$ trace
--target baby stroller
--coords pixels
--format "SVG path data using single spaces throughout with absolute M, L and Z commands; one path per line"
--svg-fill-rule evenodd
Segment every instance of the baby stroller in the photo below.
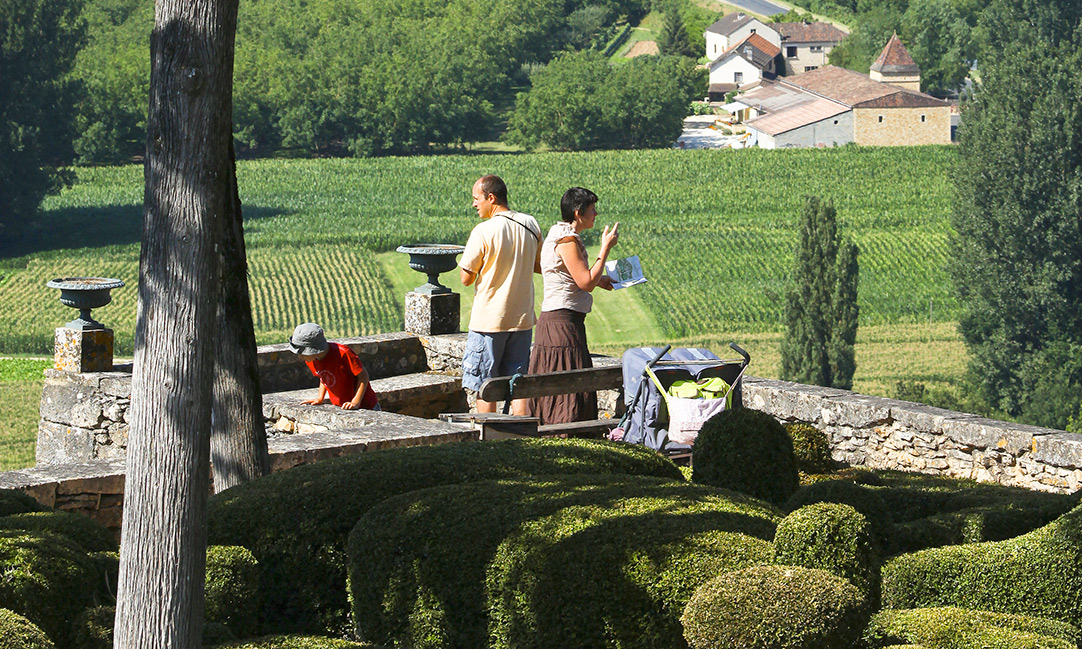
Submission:
M 626 412 L 615 432 L 615 437 L 629 443 L 642 444 L 670 456 L 685 456 L 689 454 L 700 426 L 711 416 L 725 409 L 742 407 L 741 383 L 743 375 L 750 362 L 750 354 L 734 343 L 730 343 L 730 348 L 740 355 L 741 359 L 723 360 L 709 350 L 700 348 L 645 347 L 629 349 L 624 353 L 622 362 Z M 677 387 L 673 392 L 681 393 L 681 387 L 694 390 L 694 386 L 710 386 L 715 392 L 706 398 L 684 392 L 682 397 L 669 393 L 675 383 Z

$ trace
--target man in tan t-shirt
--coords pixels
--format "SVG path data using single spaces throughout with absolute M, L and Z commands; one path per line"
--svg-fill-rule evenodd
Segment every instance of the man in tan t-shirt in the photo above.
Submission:
M 535 323 L 533 273 L 540 273 L 540 228 L 533 216 L 509 210 L 506 185 L 497 175 L 486 175 L 476 181 L 472 189 L 473 205 L 482 221 L 471 232 L 459 265 L 463 286 L 476 285 L 463 364 L 463 386 L 475 392 L 487 378 L 527 373 L 533 327 Z M 496 412 L 496 403 L 477 399 L 477 412 Z M 525 414 L 525 400 L 516 399 L 512 404 L 513 414 Z

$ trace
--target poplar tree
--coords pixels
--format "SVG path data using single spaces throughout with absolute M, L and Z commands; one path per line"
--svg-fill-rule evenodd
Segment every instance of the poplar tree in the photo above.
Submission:
M 667 56 L 676 55 L 692 58 L 698 58 L 691 46 L 689 37 L 677 5 L 674 1 L 665 12 L 665 18 L 661 33 L 658 39 L 658 45 L 660 53 Z
M 838 237 L 835 208 L 831 202 L 824 203 L 817 197 L 807 197 L 801 216 L 799 243 L 796 250 L 792 285 L 787 293 L 785 309 L 786 333 L 781 345 L 781 375 L 783 379 L 809 384 L 850 389 L 855 371 L 855 342 L 858 318 L 857 291 L 859 276 L 858 250 L 854 242 Z

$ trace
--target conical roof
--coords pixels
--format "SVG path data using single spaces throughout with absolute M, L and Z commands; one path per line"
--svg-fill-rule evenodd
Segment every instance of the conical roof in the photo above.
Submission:
M 871 70 L 884 74 L 919 74 L 920 70 L 895 31 L 875 62 L 871 65 Z

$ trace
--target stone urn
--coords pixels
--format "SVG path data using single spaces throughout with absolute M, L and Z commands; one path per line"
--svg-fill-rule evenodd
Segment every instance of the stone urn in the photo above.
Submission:
M 91 317 L 91 310 L 111 303 L 111 290 L 126 285 L 122 280 L 110 278 L 90 277 L 66 277 L 51 280 L 47 283 L 47 287 L 60 290 L 60 300 L 62 304 L 79 310 L 79 317 L 64 326 L 71 329 L 87 331 L 92 330 L 104 330 L 105 326 Z
M 464 246 L 451 244 L 416 243 L 397 247 L 396 252 L 409 254 L 409 267 L 428 276 L 428 282 L 414 289 L 416 293 L 430 296 L 451 294 L 453 290 L 440 284 L 438 280 L 439 274 L 454 269 L 457 265 L 456 257 L 464 251 Z

